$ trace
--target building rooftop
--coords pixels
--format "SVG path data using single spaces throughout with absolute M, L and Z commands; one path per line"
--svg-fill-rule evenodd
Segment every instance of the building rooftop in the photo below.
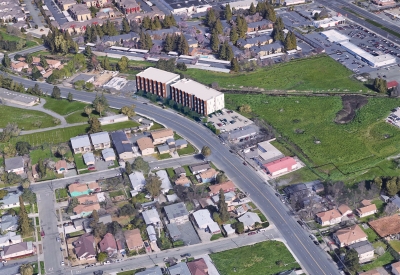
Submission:
M 353 244 L 349 245 L 350 250 L 351 249 L 355 249 L 356 250 L 358 254 L 363 254 L 372 251 L 374 251 L 374 247 L 372 245 L 369 241 L 363 241 Z
M 177 89 L 190 94 L 205 101 L 216 97 L 222 94 L 222 93 L 216 90 L 190 79 L 182 79 L 171 85 L 171 87 L 173 87 Z
M 373 204 L 363 207 L 359 208 L 356 210 L 359 215 L 361 215 L 365 214 L 369 212 L 375 211 L 376 213 L 377 209 L 377 208 L 375 204 Z
M 284 157 L 284 155 L 275 147 L 268 141 L 263 141 L 265 142 L 258 143 L 259 156 L 264 160 L 272 159 L 275 158 L 280 157 Z
M 8 230 L 8 228 L 19 225 L 18 224 L 18 218 L 17 214 L 16 216 L 9 215 L 5 215 L 1 217 L 1 221 L 0 225 L 1 229 L 3 232 Z
M 92 203 L 94 204 L 83 205 L 81 204 L 73 208 L 73 212 L 78 215 L 83 213 L 92 212 L 94 210 L 100 210 L 100 208 L 101 208 L 99 203 Z
M 93 145 L 98 144 L 106 143 L 110 143 L 110 138 L 108 132 L 100 132 L 98 133 L 90 134 L 90 139 L 91 137 L 92 143 Z
M 132 146 L 127 137 L 125 133 L 121 130 L 114 132 L 111 133 L 111 137 L 115 148 L 118 154 L 122 154 L 126 152 L 132 152 Z
M 5 100 L 11 100 L 20 102 L 25 103 L 27 104 L 38 100 L 38 97 L 33 96 L 21 93 L 14 92 L 3 88 L 0 88 L 0 98 L 4 99 Z
M 210 163 L 202 163 L 200 164 L 196 164 L 189 166 L 191 171 L 193 172 L 197 172 L 198 171 L 210 169 L 212 167 L 208 164 Z
M 135 275 L 163 275 L 161 268 L 158 266 L 153 266 L 155 267 L 147 268 L 146 270 L 139 272 L 135 273 Z
M 202 258 L 189 262 L 187 262 L 187 265 L 192 275 L 208 275 L 208 267 L 204 259 Z
M 142 151 L 150 148 L 154 148 L 153 142 L 151 138 L 147 137 L 142 137 L 144 138 L 141 138 L 137 140 L 137 144 L 140 150 Z
M 180 174 L 186 174 L 186 170 L 182 167 L 178 167 L 174 169 L 175 174 L 179 175 Z
M 75 3 L 75 4 L 69 7 L 69 10 L 73 13 L 77 15 L 81 15 L 90 14 L 90 10 L 88 8 L 86 4 L 79 4 Z
M 156 172 L 156 174 L 160 179 L 162 183 L 161 185 L 161 189 L 164 190 L 168 190 L 173 189 L 173 187 L 169 179 L 168 174 L 165 170 L 160 170 Z
M 33 249 L 33 243 L 31 242 L 22 242 L 20 243 L 19 243 L 4 247 L 2 253 L 1 252 L 2 257 L 7 257 L 7 256 L 15 253 L 22 252 Z
M 18 191 L 13 191 L 9 192 L 6 196 L 4 196 L 2 200 L 0 200 L 0 202 L 2 202 L 3 205 L 8 205 L 19 204 L 19 197 L 21 196 L 22 192 Z
M 341 243 L 348 244 L 363 238 L 366 238 L 367 236 L 361 228 L 357 225 L 354 225 L 349 227 L 341 229 L 340 229 L 334 233 L 337 237 Z
M 290 157 L 285 157 L 280 159 L 279 159 L 263 165 L 270 173 L 273 173 L 283 169 L 287 167 L 291 167 L 294 165 L 296 165 L 296 161 L 294 158 Z
M 73 81 L 74 82 L 82 80 L 85 82 L 87 82 L 95 77 L 93 76 L 95 75 L 84 74 L 80 74 L 74 78 Z M 72 0 L 74 1 L 76 0 Z
M 103 150 L 102 149 L 102 154 L 104 159 L 111 157 L 115 157 L 115 154 L 113 149 L 111 148 L 107 148 Z
M 197 211 L 196 210 L 193 214 L 193 217 L 200 228 L 204 228 L 208 226 L 210 224 L 214 223 L 214 222 L 208 209 L 202 209 Z
M 203 172 L 199 173 L 199 176 L 202 178 L 206 179 L 211 178 L 216 176 L 219 172 L 218 173 L 215 169 L 211 168 L 212 169 L 209 169 Z
M 245 227 L 250 227 L 254 225 L 257 222 L 261 223 L 261 220 L 257 213 L 249 212 L 246 213 L 237 219 L 241 222 L 243 222 L 243 223 Z
M 380 237 L 384 237 L 400 233 L 400 216 L 396 214 L 395 215 L 381 218 L 373 221 L 371 221 L 368 223 Z
M 171 275 L 191 275 L 190 271 L 186 263 L 182 262 L 180 262 L 172 266 L 168 267 L 169 273 Z
M 22 156 L 18 156 L 18 157 L 9 158 L 5 159 L 5 166 L 6 170 L 12 170 L 22 168 L 24 167 L 24 161 Z
M 190 179 L 185 176 L 180 176 L 176 181 L 175 179 L 175 184 L 178 185 L 184 185 L 189 184 L 191 183 Z
M 72 147 L 73 148 L 90 147 L 91 147 L 91 144 L 88 135 L 84 135 L 80 136 L 74 137 L 70 139 Z
M 177 139 L 175 142 L 175 146 L 179 146 L 186 145 L 189 143 L 185 140 L 183 139 Z
M 152 67 L 150 67 L 145 70 L 136 75 L 136 76 L 144 78 L 163 83 L 166 83 L 180 78 L 180 76 L 178 74 L 172 73 L 162 70 Z
M 341 43 L 339 42 L 349 41 L 350 39 L 349 37 L 335 30 L 328 30 L 321 33 L 326 36 L 330 42 Z
M 317 213 L 316 216 L 323 222 L 332 221 L 330 220 L 336 219 L 342 217 L 341 213 L 337 210 L 336 209 L 332 209 L 324 212 Z
M 124 235 L 127 243 L 128 248 L 131 249 L 135 247 L 138 247 L 143 246 L 143 241 L 141 237 L 140 230 L 138 229 L 134 229 L 132 230 L 128 230 L 124 231 Z
M 73 244 L 75 248 L 75 252 L 78 257 L 82 257 L 86 253 L 88 253 L 88 255 L 96 255 L 96 251 L 94 246 L 95 242 L 94 240 L 94 236 L 88 233 L 86 233 L 78 238 L 77 240 L 73 242 Z
M 146 184 L 146 181 L 142 172 L 134 171 L 133 173 L 129 175 L 129 178 L 131 182 L 133 188 L 135 189 L 136 187 L 143 186 Z
M 83 153 L 83 157 L 85 164 L 87 164 L 91 162 L 95 162 L 95 158 L 93 153 L 92 152 L 88 152 L 84 154 Z
M 107 233 L 99 243 L 99 247 L 101 252 L 107 252 L 107 250 L 108 248 L 117 249 L 117 246 L 116 241 L 114 237 L 111 233 Z
M 232 181 L 228 181 L 223 183 L 211 185 L 209 186 L 210 192 L 210 193 L 215 194 L 219 193 L 220 189 L 227 190 L 234 189 L 235 187 L 234 183 Z
M 173 130 L 169 129 L 160 129 L 162 130 L 153 131 L 152 130 L 151 135 L 153 139 L 153 140 L 167 137 L 172 136 L 174 136 Z
M 178 203 L 170 205 L 164 207 L 164 209 L 169 220 L 189 215 L 189 214 L 184 203 L 183 202 L 179 202 L 181 203 Z
M 144 220 L 146 224 L 146 225 L 153 224 L 157 224 L 161 222 L 159 215 L 156 208 L 153 208 L 142 212 L 142 215 Z
M 352 210 L 347 206 L 348 205 L 342 204 L 338 207 L 339 212 L 343 215 L 347 212 L 350 211 L 351 214 Z

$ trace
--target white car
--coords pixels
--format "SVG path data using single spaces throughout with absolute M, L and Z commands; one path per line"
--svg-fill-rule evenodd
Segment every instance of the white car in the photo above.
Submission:
M 107 265 L 112 263 L 110 261 L 106 261 L 105 263 L 104 261 L 104 265 Z
M 61 266 L 64 266 L 65 265 L 64 261 L 61 261 Z

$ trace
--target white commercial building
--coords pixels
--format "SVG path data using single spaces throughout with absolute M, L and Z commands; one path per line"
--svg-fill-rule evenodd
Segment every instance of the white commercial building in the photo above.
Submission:
M 303 0 L 285 0 L 285 5 L 287 6 L 301 4 L 303 4 L 307 1 Z
M 255 0 L 241 0 L 243 1 L 230 2 L 229 4 L 231 8 L 236 10 L 243 9 L 249 9 L 252 3 L 253 3 L 254 7 L 255 5 L 256 7 L 258 2 Z M 223 4 L 223 6 L 226 6 L 226 4 Z
M 341 16 L 333 16 L 333 17 L 320 20 L 313 21 L 313 26 L 317 28 L 324 28 L 333 27 L 345 23 L 345 17 Z

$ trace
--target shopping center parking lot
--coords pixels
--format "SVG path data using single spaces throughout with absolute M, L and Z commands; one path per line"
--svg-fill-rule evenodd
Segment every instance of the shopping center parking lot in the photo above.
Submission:
M 228 131 L 228 132 L 234 129 L 246 126 L 252 124 L 253 122 L 247 118 L 241 115 L 234 111 L 224 109 L 222 112 L 218 112 L 210 117 L 209 117 L 208 121 L 212 123 L 216 128 L 221 130 L 221 132 Z

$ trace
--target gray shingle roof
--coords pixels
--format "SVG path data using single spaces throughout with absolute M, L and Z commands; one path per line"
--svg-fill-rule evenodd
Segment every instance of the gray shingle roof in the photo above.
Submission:
M 175 145 L 178 146 L 187 145 L 187 141 L 183 139 L 179 139 L 175 141 Z
M 187 263 L 181 262 L 169 267 L 169 274 L 172 275 L 191 275 L 190 271 L 186 264 Z
M 1 221 L 0 225 L 3 232 L 4 231 L 13 226 L 18 224 L 18 216 L 6 215 L 5 215 L 1 217 Z
M 190 169 L 192 172 L 196 172 L 198 171 L 210 169 L 212 167 L 207 163 L 201 163 L 203 164 L 198 164 L 192 165 L 191 164 Z
M 125 134 L 122 130 L 111 133 L 111 137 L 114 145 L 118 154 L 121 154 L 127 152 L 132 152 L 132 146 Z
M 5 164 L 6 170 L 11 170 L 20 168 L 24 166 L 24 162 L 22 156 L 19 156 L 17 157 L 5 159 Z
M 19 191 L 14 191 L 16 192 L 10 192 L 1 200 L 0 201 L 1 203 L 2 201 L 3 205 L 7 205 L 18 204 L 19 206 L 19 196 L 23 193 Z
M 92 75 L 84 74 L 80 74 L 72 80 L 74 81 L 72 82 L 76 82 L 82 80 L 85 82 L 87 82 L 95 76 Z
M 88 135 L 82 135 L 84 136 L 80 136 L 74 137 L 70 139 L 72 147 L 73 148 L 88 147 L 92 146 L 91 145 Z
M 115 157 L 115 154 L 113 149 L 111 148 L 107 148 L 103 150 L 102 149 L 102 154 L 104 159 L 105 159 L 109 157 Z
M 106 143 L 110 143 L 110 139 L 108 133 L 109 132 L 100 132 L 98 133 L 90 134 L 90 137 L 94 146 L 96 144 Z
M 95 158 L 93 153 L 89 152 L 84 154 L 83 153 L 83 157 L 85 164 L 88 164 L 90 162 L 95 162 Z
M 189 215 L 189 214 L 184 203 L 182 202 L 179 203 L 170 205 L 164 207 L 164 209 L 169 220 L 185 216 Z
M 348 246 L 350 247 L 348 248 L 354 249 L 356 250 L 358 254 L 363 254 L 367 252 L 374 251 L 374 247 L 372 245 L 369 241 L 364 241 L 356 243 Z
M 160 267 L 156 266 L 155 267 L 149 268 L 148 268 L 144 271 L 136 273 L 134 274 L 139 275 L 163 275 L 163 274 Z

